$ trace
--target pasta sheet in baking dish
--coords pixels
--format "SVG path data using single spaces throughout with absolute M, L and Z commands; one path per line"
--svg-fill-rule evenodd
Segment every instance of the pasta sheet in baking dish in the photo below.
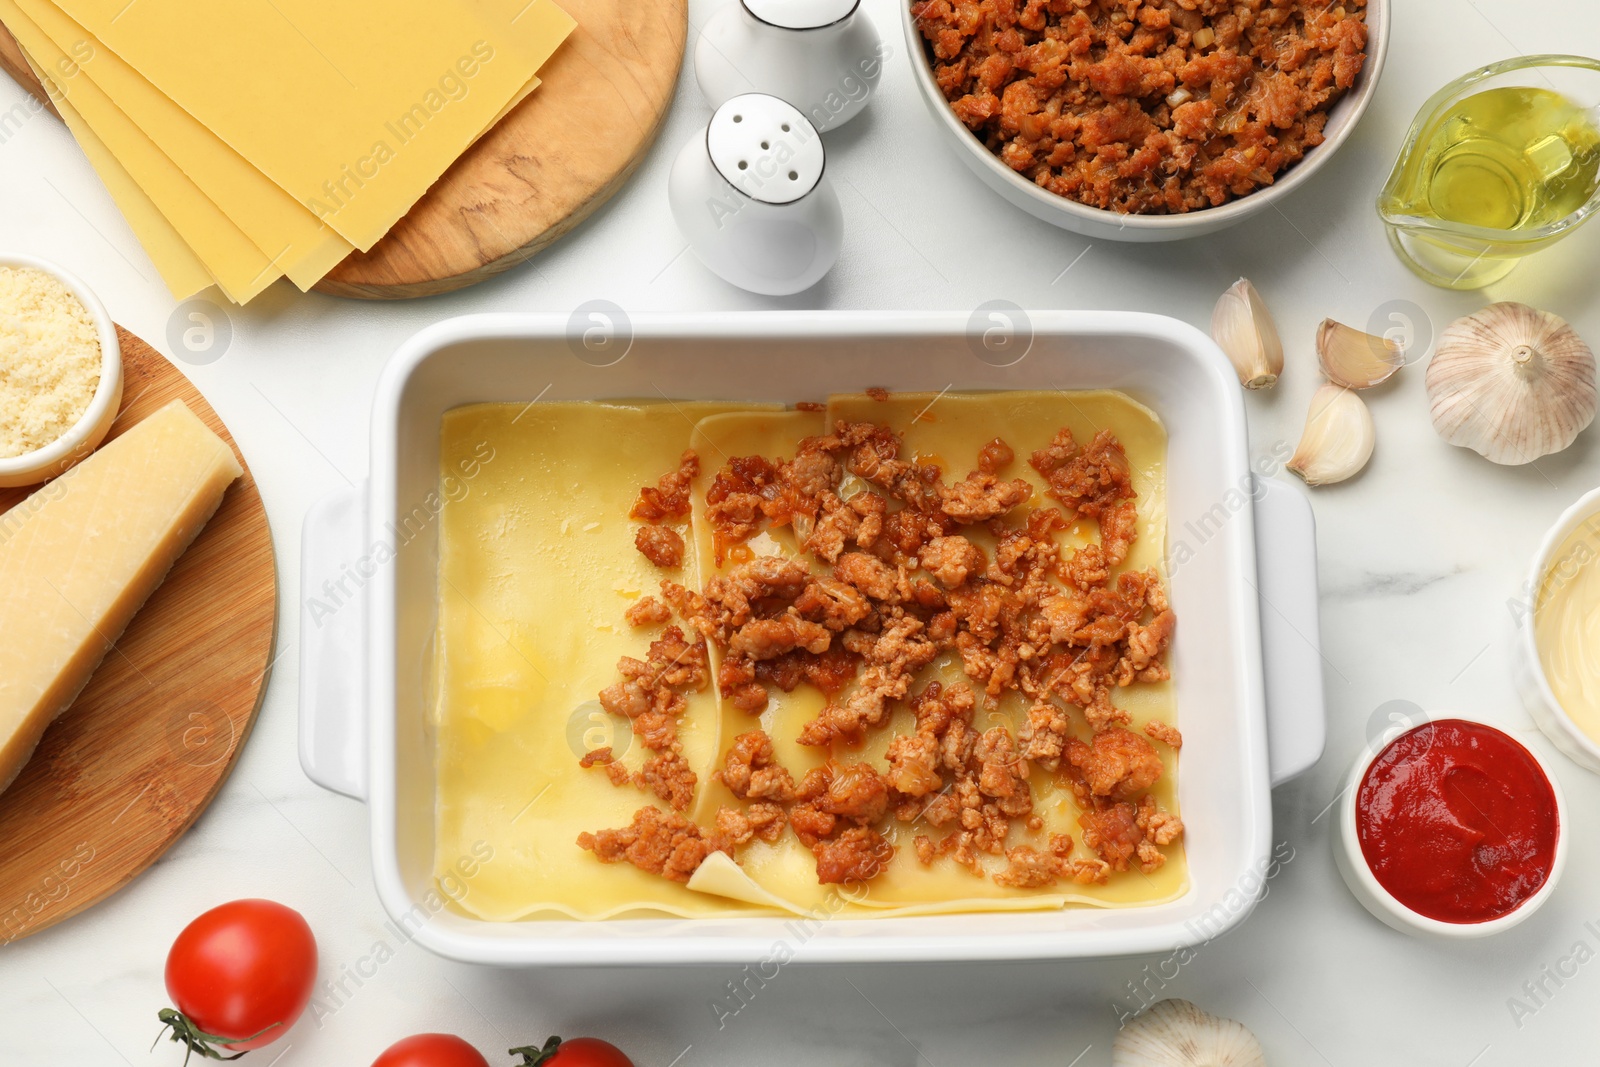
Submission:
M 709 854 L 684 884 L 625 862 L 606 862 L 578 843 L 580 835 L 628 826 L 642 807 L 670 808 L 657 795 L 626 780 L 649 755 L 624 718 L 607 713 L 597 695 L 618 680 L 618 659 L 639 658 L 669 624 L 697 637 L 688 620 L 631 627 L 623 612 L 669 579 L 695 591 L 762 555 L 798 560 L 819 577 L 830 570 L 786 524 L 762 529 L 719 562 L 706 495 L 722 466 L 741 456 L 792 457 L 802 439 L 827 433 L 840 421 L 881 423 L 903 435 L 900 458 L 939 466 L 951 483 L 977 468 L 980 449 L 998 437 L 1016 450 L 1000 477 L 1026 480 L 1034 491 L 1016 512 L 1060 506 L 1027 458 L 1067 427 L 1081 444 L 1108 430 L 1122 443 L 1137 500 L 1137 533 L 1117 572 L 1165 571 L 1165 431 L 1153 413 L 1121 393 L 1103 392 L 841 395 L 799 411 L 768 405 L 681 401 L 477 404 L 449 411 L 442 426 L 440 527 L 437 637 L 433 667 L 437 875 L 459 886 L 462 857 L 492 855 L 454 898 L 455 906 L 480 919 L 750 916 L 814 912 L 871 916 L 1154 904 L 1174 899 L 1188 888 L 1183 841 L 1162 844 L 1160 862 L 1130 865 L 1095 884 L 1062 879 L 1030 889 L 996 883 L 1008 856 L 981 853 L 969 864 L 947 854 L 920 860 L 914 840 L 949 832 L 888 812 L 877 828 L 895 851 L 868 880 L 821 885 L 816 858 L 791 829 Z M 738 736 L 759 728 L 771 738 L 775 759 L 799 782 L 814 768 L 863 761 L 884 772 L 890 738 L 916 729 L 907 700 L 893 701 L 890 717 L 856 744 L 801 745 L 800 732 L 829 702 L 821 690 L 803 682 L 787 692 L 774 685 L 759 715 L 735 708 L 717 682 L 723 653 L 713 640 L 708 646 L 710 685 L 686 695 L 676 734 L 697 784 L 682 817 L 710 830 L 720 810 L 746 804 L 713 776 Z M 640 523 L 629 516 L 640 490 L 675 468 L 686 448 L 700 458 L 686 517 L 665 521 L 686 543 L 682 567 L 660 568 L 634 547 Z M 1005 844 L 1047 851 L 1052 835 L 1071 835 L 1085 857 L 1080 803 L 1069 783 L 1041 765 L 1026 764 L 1035 821 L 1011 825 Z M 1177 725 L 1171 681 L 1151 679 L 1115 688 L 1111 697 L 1137 735 L 1151 722 Z M 1025 732 L 1030 701 L 1013 690 L 975 709 L 973 729 Z M 1177 754 L 1172 744 L 1156 743 L 1163 773 L 1146 791 L 1161 811 L 1177 815 Z M 952 649 L 920 670 L 908 696 L 935 679 L 981 691 Z M 1077 516 L 1054 535 L 1065 555 L 1101 540 L 1096 520 Z M 965 534 L 993 560 L 997 541 L 987 529 L 971 525 Z M 584 754 L 610 746 L 619 766 L 580 766 Z M 872 487 L 848 472 L 837 492 L 844 498 Z M 1081 737 L 1090 737 L 1081 712 L 1071 708 Z

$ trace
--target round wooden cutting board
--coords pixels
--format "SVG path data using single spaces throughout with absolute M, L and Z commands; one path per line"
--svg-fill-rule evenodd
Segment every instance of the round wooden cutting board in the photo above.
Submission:
M 48 729 L 33 757 L 14 784 L 0 795 L 0 946 L 43 930 L 113 894 L 156 860 L 205 810 L 228 775 L 254 723 L 273 658 L 276 622 L 276 570 L 270 534 L 261 497 L 246 464 L 243 476 L 229 487 L 217 512 L 131 622 L 72 707 Z M 214 410 L 175 367 L 142 341 L 119 328 L 125 376 L 123 405 L 108 440 L 173 399 L 182 399 L 217 435 L 234 443 Z M 24 500 L 30 489 L 0 489 L 0 514 Z
M 395 299 L 434 295 L 468 286 L 526 261 L 583 221 L 623 185 L 651 145 L 672 98 L 684 52 L 687 29 L 687 0 L 557 0 L 578 26 L 539 72 L 540 86 L 458 160 L 411 210 L 371 251 L 352 253 L 314 288 L 328 294 L 365 299 Z M 13 38 L 0 27 L 0 66 L 39 100 L 49 102 Z

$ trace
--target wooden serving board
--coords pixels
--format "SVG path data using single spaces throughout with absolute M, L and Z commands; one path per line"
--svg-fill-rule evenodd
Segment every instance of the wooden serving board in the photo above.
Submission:
M 256 485 L 241 455 L 244 475 L 228 489 L 217 512 L 132 621 L 72 707 L 51 726 L 17 781 L 0 795 L 0 946 L 47 928 L 115 893 L 162 855 L 211 802 L 231 770 L 254 723 L 273 658 L 276 624 L 276 569 L 267 517 Z M 174 398 L 181 399 L 227 442 L 234 442 L 213 409 L 173 365 L 138 338 L 119 328 L 125 378 L 123 405 L 108 440 Z M 0 489 L 0 514 L 27 497 L 30 489 Z
M 468 286 L 524 262 L 582 222 L 618 190 L 635 169 L 653 141 L 673 95 L 685 48 L 688 0 L 558 0 L 578 27 L 539 73 L 541 86 L 461 157 L 395 227 L 370 252 L 354 252 L 314 288 L 333 295 L 369 299 L 395 299 L 435 295 Z M 0 25 L 0 67 L 48 107 L 48 98 L 13 38 Z

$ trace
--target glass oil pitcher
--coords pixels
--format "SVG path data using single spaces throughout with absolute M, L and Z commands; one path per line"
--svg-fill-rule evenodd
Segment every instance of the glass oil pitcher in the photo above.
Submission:
M 1503 279 L 1522 258 L 1558 241 L 1600 210 L 1600 60 L 1575 56 L 1549 55 L 1517 58 L 1476 70 L 1448 85 L 1427 102 L 1408 132 L 1406 144 L 1377 203 L 1392 246 L 1408 267 L 1431 284 L 1453 289 L 1477 289 Z

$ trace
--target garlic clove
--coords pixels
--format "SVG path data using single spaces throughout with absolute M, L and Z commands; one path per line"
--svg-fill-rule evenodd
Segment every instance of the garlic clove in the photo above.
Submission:
M 1221 296 L 1214 310 L 1211 335 L 1233 364 L 1244 387 L 1248 389 L 1270 388 L 1275 385 L 1284 368 L 1284 350 L 1276 323 L 1257 290 L 1247 279 L 1241 278 Z
M 1565 449 L 1595 418 L 1597 402 L 1595 357 L 1589 347 L 1563 319 L 1521 304 L 1500 303 L 1453 323 L 1441 335 L 1426 374 L 1434 428 L 1450 444 L 1473 449 L 1497 464 L 1522 464 Z
M 1404 349 L 1392 340 L 1368 334 L 1328 318 L 1318 329 L 1317 348 L 1323 373 L 1333 383 L 1349 389 L 1366 389 L 1381 383 L 1396 373 L 1405 363 Z
M 1286 466 L 1312 486 L 1332 484 L 1351 478 L 1365 467 L 1374 451 L 1375 427 L 1368 407 L 1356 391 L 1326 382 L 1313 397 L 1305 429 L 1296 451 Z
M 1114 1038 L 1112 1050 L 1112 1067 L 1265 1067 L 1266 1059 L 1258 1040 L 1242 1023 L 1206 1013 L 1186 1000 L 1170 999 L 1157 1003 L 1129 1022 Z

